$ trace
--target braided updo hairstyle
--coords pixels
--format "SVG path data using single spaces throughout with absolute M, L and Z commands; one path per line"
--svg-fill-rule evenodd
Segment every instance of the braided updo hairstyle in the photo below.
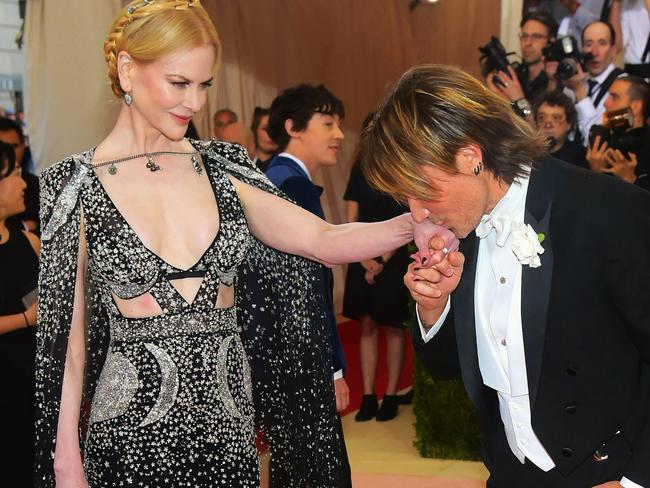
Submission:
M 206 45 L 213 45 L 216 51 L 215 68 L 219 65 L 221 53 L 221 45 L 218 34 L 209 16 L 198 0 L 134 0 L 122 9 L 112 24 L 104 44 L 104 54 L 113 93 L 120 99 L 125 94 L 120 85 L 117 63 L 118 54 L 123 51 L 129 54 L 135 61 L 142 62 L 152 61 L 175 51 Z

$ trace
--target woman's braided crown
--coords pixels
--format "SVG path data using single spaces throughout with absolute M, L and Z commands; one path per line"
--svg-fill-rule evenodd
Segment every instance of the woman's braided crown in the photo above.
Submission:
M 199 0 L 134 0 L 122 9 L 112 24 L 104 44 L 104 54 L 113 93 L 120 99 L 125 94 L 120 85 L 117 63 L 118 52 L 127 51 L 135 60 L 149 61 L 174 50 L 186 47 L 193 47 L 203 44 L 214 44 L 217 56 L 215 66 L 219 64 L 220 46 L 218 35 L 207 13 L 201 5 Z M 169 29 L 160 29 L 160 24 L 169 24 L 173 17 L 172 12 L 186 12 L 191 14 L 184 17 L 190 22 L 185 22 L 183 36 L 188 37 L 187 32 L 193 32 L 192 39 L 185 39 L 185 43 L 172 39 L 174 32 Z M 149 49 L 141 44 L 151 43 L 152 36 L 161 40 L 159 45 Z M 184 20 L 175 22 L 176 27 Z

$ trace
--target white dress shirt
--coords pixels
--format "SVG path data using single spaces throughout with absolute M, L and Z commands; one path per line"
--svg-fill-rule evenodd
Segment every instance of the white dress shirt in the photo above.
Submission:
M 605 112 L 604 101 L 608 98 L 608 93 L 602 97 L 597 106 L 594 106 L 594 102 L 598 96 L 602 88 L 602 83 L 606 80 L 609 75 L 615 68 L 615 64 L 611 63 L 602 73 L 595 77 L 590 77 L 587 79 L 597 82 L 590 97 L 586 97 L 575 104 L 578 117 L 578 125 L 583 138 L 583 145 L 588 146 L 589 131 L 594 124 L 603 124 L 603 116 Z
M 289 153 L 285 152 L 283 152 L 278 155 L 278 157 L 284 157 L 293 160 L 306 174 L 309 180 L 312 181 L 312 179 L 309 171 L 305 164 L 299 159 L 293 155 Z
M 641 59 L 650 35 L 650 19 L 645 0 L 622 0 L 620 16 L 625 63 L 632 64 L 639 64 L 650 63 L 650 57 L 643 60 Z
M 497 391 L 500 413 L 509 447 L 518 460 L 523 464 L 527 458 L 544 472 L 551 470 L 555 464 L 533 430 L 532 426 L 521 313 L 522 266 L 512 251 L 512 235 L 508 232 L 497 235 L 496 229 L 488 227 L 489 231 L 479 241 L 474 297 L 477 348 L 480 372 L 484 384 Z M 503 219 L 515 222 L 524 222 L 525 204 L 529 180 L 529 176 L 515 181 L 489 215 L 483 215 L 481 227 L 486 228 L 484 223 L 491 219 Z M 431 329 L 427 330 L 423 327 L 416 306 L 416 312 L 420 325 L 423 341 L 428 342 L 440 329 L 450 309 L 450 299 L 448 299 L 444 312 Z M 643 488 L 624 477 L 620 484 L 627 488 Z

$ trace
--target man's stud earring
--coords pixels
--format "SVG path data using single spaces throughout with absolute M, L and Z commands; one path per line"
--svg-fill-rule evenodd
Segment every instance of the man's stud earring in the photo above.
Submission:
M 477 166 L 473 169 L 473 173 L 478 176 L 483 168 L 483 163 L 481 162 L 479 162 Z
M 131 94 L 129 93 L 124 93 L 123 98 L 123 99 L 127 106 L 129 106 L 132 104 L 133 100 L 133 98 Z

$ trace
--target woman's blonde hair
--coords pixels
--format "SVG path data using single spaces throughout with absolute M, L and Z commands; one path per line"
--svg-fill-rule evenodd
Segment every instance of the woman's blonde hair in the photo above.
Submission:
M 475 78 L 456 67 L 441 65 L 421 65 L 407 71 L 379 107 L 372 122 L 362 136 L 360 148 L 362 170 L 371 185 L 403 202 L 410 198 L 430 200 L 435 198 L 438 190 L 421 170 L 423 166 L 432 166 L 451 174 L 458 173 L 455 161 L 460 150 L 470 144 L 477 144 L 481 149 L 485 168 L 501 181 L 511 183 L 516 177 L 525 175 L 536 161 L 546 154 L 546 143 L 526 122 L 514 113 L 509 103 L 492 92 Z
M 128 53 L 135 61 L 148 62 L 175 51 L 205 45 L 211 45 L 215 48 L 216 54 L 214 69 L 219 66 L 221 52 L 221 43 L 217 32 L 209 16 L 198 0 L 134 0 L 122 9 L 112 24 L 104 45 L 104 54 L 113 93 L 120 98 L 124 95 L 118 76 L 117 57 L 121 51 Z

